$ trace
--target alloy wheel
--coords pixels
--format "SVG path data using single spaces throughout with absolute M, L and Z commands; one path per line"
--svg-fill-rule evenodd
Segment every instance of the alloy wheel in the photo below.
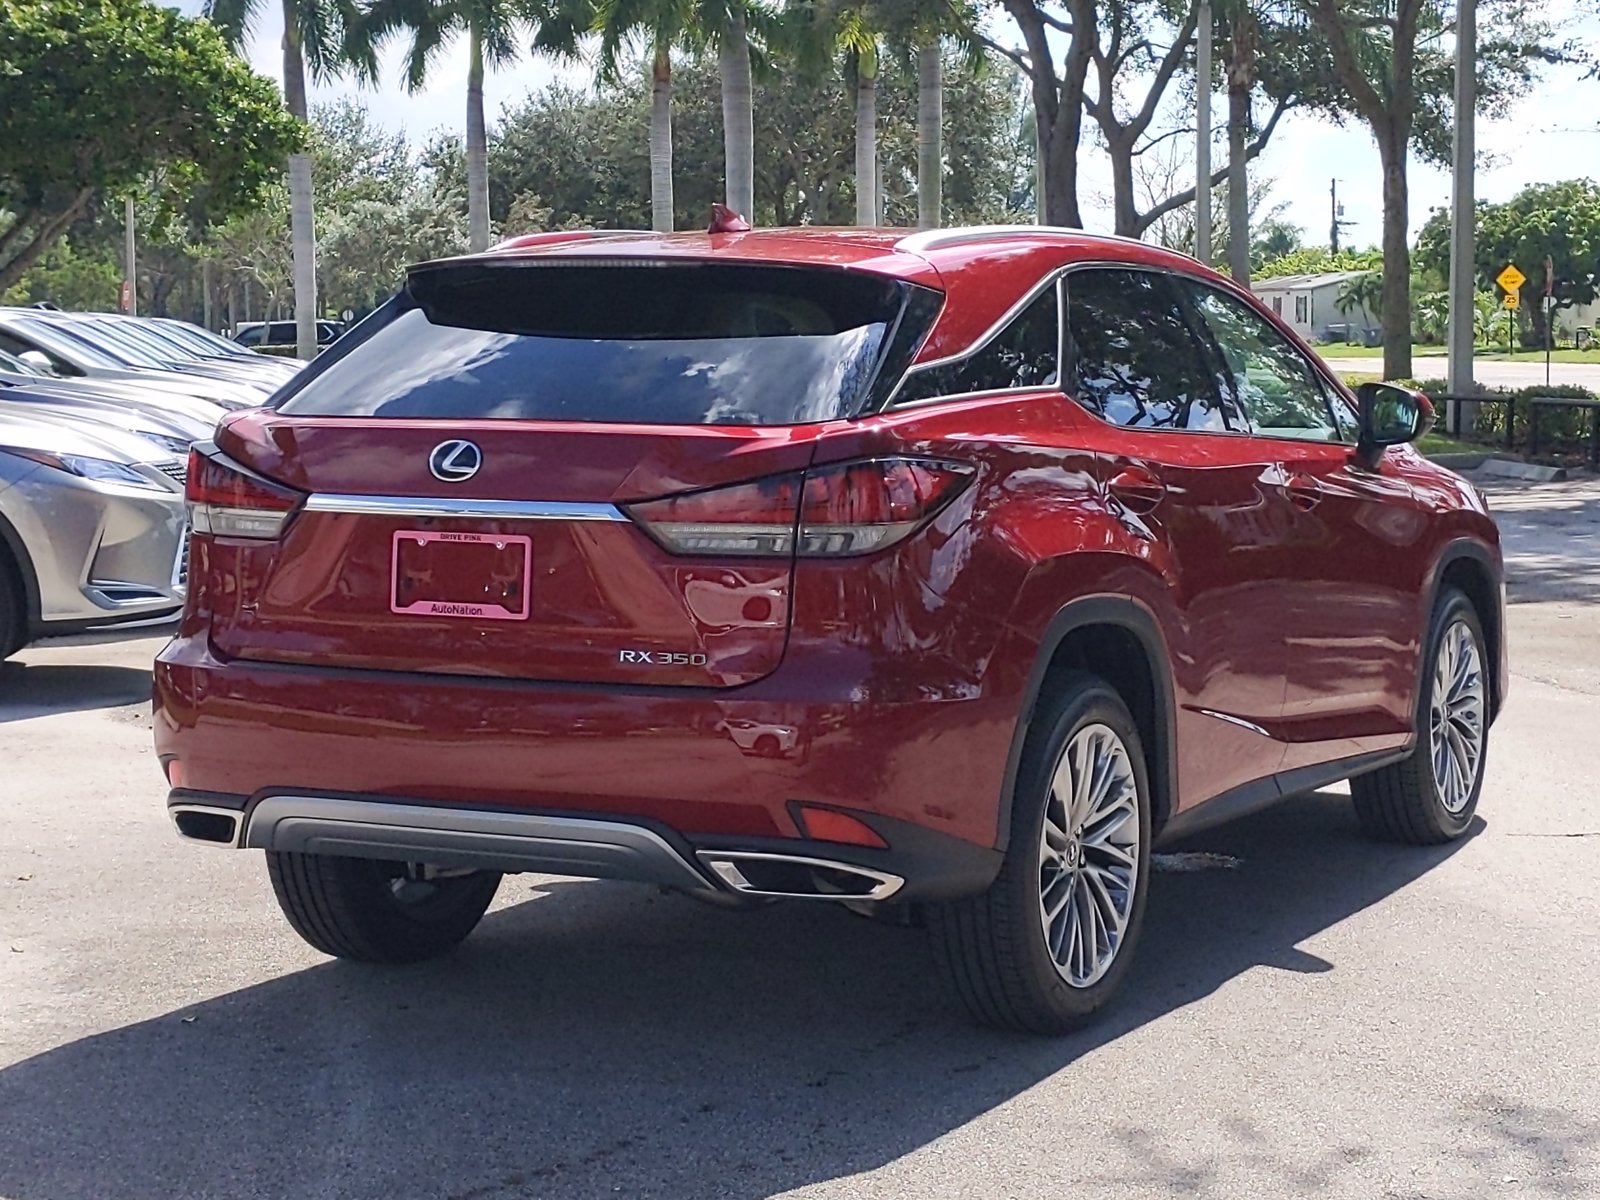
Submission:
M 1052 777 L 1039 843 L 1039 915 L 1048 953 L 1058 972 L 1071 987 L 1088 988 L 1107 974 L 1122 944 L 1133 908 L 1139 865 L 1141 838 L 1137 781 L 1127 748 L 1116 732 L 1104 724 L 1090 724 L 1076 731 L 1065 746 Z
M 1453 815 L 1463 812 L 1473 795 L 1483 756 L 1485 729 L 1485 690 L 1481 655 L 1475 635 L 1466 621 L 1457 619 L 1445 629 L 1438 648 L 1431 697 L 1430 722 L 1430 747 L 1434 779 L 1442 806 Z

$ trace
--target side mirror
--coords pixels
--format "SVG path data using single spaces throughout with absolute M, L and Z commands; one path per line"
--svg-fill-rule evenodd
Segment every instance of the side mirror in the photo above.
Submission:
M 1435 422 L 1435 411 L 1427 395 L 1395 384 L 1374 382 L 1361 385 L 1358 389 L 1360 434 L 1355 457 L 1366 467 L 1375 469 L 1387 446 L 1410 443 L 1425 435 Z
M 53 363 L 47 355 L 37 350 L 25 350 L 16 357 L 31 369 L 40 374 L 53 377 L 58 375 Z

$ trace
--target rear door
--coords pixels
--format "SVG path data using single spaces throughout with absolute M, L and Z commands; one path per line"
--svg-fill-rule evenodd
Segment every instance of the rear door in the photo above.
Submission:
M 1273 488 L 1279 470 L 1270 449 L 1244 433 L 1230 397 L 1222 393 L 1170 280 L 1162 274 L 1122 268 L 1088 268 L 1068 273 L 1069 386 L 1076 400 L 1119 428 L 1104 470 L 1107 488 L 1134 534 L 1145 539 L 1172 586 L 1172 667 L 1180 713 L 1180 792 L 1185 808 L 1243 783 L 1271 775 L 1279 768 L 1284 747 L 1271 736 L 1281 714 L 1287 668 L 1283 547 L 1289 518 Z
M 632 265 L 534 266 L 477 262 L 422 272 L 393 313 L 332 349 L 295 381 L 275 412 L 240 414 L 217 438 L 225 459 L 305 496 L 275 539 L 253 546 L 220 538 L 206 551 L 214 560 L 212 642 L 226 656 L 323 666 L 591 683 L 732 686 L 759 678 L 777 667 L 786 645 L 799 484 L 819 430 L 852 410 L 872 385 L 907 286 L 865 273 L 776 267 Z
M 1247 303 L 1215 287 L 1189 284 L 1196 307 L 1228 363 L 1230 380 L 1258 440 L 1271 446 L 1282 467 L 1281 494 L 1288 499 L 1292 522 L 1284 571 L 1291 597 L 1284 727 L 1291 742 L 1285 769 L 1392 746 L 1407 731 L 1419 632 L 1417 595 L 1427 566 L 1428 517 L 1421 503 L 1390 463 L 1370 472 L 1353 461 L 1354 421 L 1304 354 Z

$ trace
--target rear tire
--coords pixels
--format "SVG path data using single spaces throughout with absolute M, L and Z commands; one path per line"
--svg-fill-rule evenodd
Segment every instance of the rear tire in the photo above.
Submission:
M 418 878 L 414 865 L 348 857 L 267 851 L 268 872 L 281 909 L 296 932 L 313 947 L 332 956 L 359 961 L 393 964 L 417 962 L 439 956 L 454 948 L 472 932 L 494 897 L 502 875 L 485 871 L 427 879 Z
M 1138 729 L 1121 697 L 1099 678 L 1076 672 L 1053 681 L 1052 694 L 1036 715 L 1014 786 L 1009 845 L 1002 868 L 992 886 L 980 896 L 929 907 L 928 922 L 936 955 L 970 1013 L 980 1022 L 999 1028 L 1046 1034 L 1066 1033 L 1087 1024 L 1113 997 L 1129 967 L 1142 923 L 1149 879 L 1150 787 Z
M 1429 628 L 1416 717 L 1416 746 L 1408 759 L 1349 781 L 1356 814 L 1363 831 L 1380 840 L 1417 845 L 1441 844 L 1461 837 L 1470 826 L 1481 794 L 1488 741 L 1489 703 L 1488 656 L 1479 616 L 1464 592 L 1451 588 L 1440 596 Z

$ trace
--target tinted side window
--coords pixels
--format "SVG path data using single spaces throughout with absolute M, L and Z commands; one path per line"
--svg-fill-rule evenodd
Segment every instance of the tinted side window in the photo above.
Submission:
M 1134 270 L 1095 269 L 1075 272 L 1067 276 L 1068 317 L 1077 401 L 1111 423 L 1133 427 L 1222 431 L 1229 428 L 1226 398 L 1219 396 L 1173 289 L 1163 277 Z
M 1049 388 L 1057 385 L 1060 335 L 1058 289 L 1055 285 L 1047 289 L 980 350 L 964 360 L 909 375 L 896 398 L 899 403 L 941 396 L 1024 388 Z
M 1193 300 L 1227 368 L 1229 382 L 1256 435 L 1296 440 L 1341 441 L 1322 383 L 1309 362 L 1263 318 L 1235 297 L 1198 283 L 1188 283 Z

